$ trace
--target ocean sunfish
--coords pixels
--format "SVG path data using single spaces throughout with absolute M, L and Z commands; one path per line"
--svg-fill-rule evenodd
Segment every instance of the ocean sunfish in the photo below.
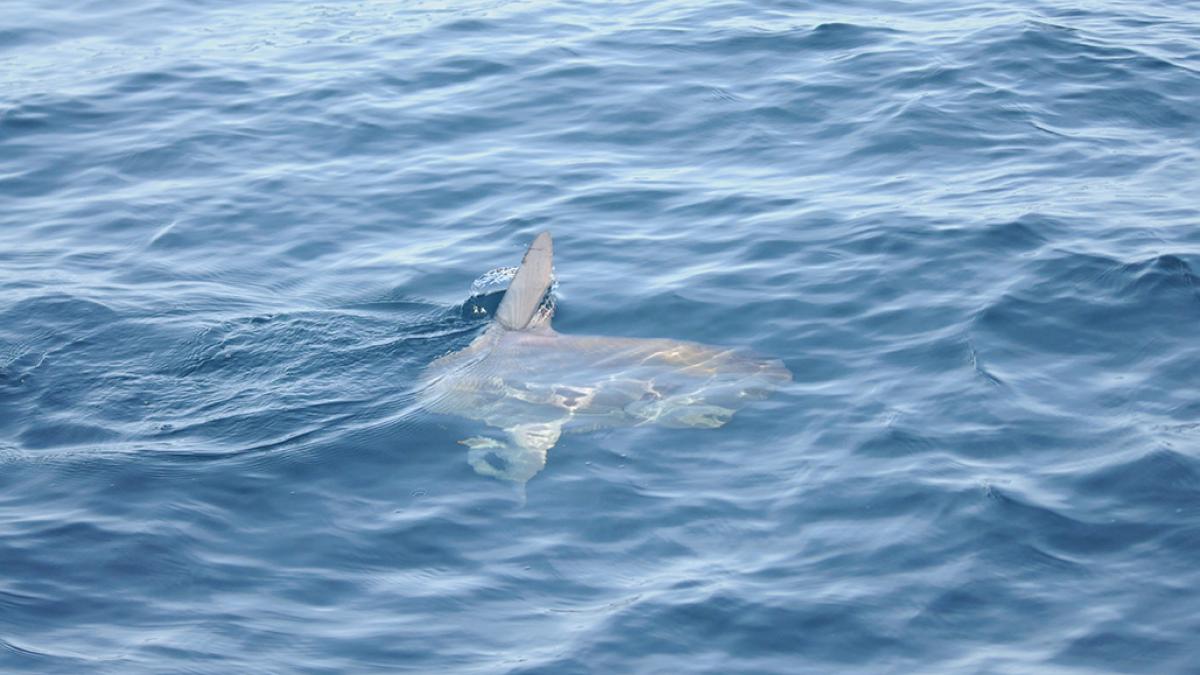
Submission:
M 426 410 L 475 420 L 503 432 L 503 438 L 475 437 L 459 442 L 468 447 L 468 461 L 478 473 L 516 482 L 522 485 L 546 466 L 547 453 L 565 432 L 655 424 L 670 427 L 717 428 L 728 422 L 737 409 L 748 401 L 765 398 L 772 390 L 790 381 L 792 375 L 780 360 L 762 358 L 731 349 L 686 341 L 559 334 L 551 327 L 553 305 L 544 301 L 552 285 L 553 245 L 549 232 L 541 232 L 531 244 L 486 330 L 464 349 L 443 356 L 427 366 L 422 394 Z

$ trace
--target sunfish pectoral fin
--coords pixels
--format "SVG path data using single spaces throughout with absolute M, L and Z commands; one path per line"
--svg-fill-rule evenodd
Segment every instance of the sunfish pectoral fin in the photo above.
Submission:
M 734 413 L 731 409 L 713 405 L 704 406 L 692 406 L 681 411 L 676 415 L 674 420 L 679 426 L 691 428 L 720 428 L 730 421 Z
M 496 321 L 509 330 L 523 330 L 529 326 L 550 287 L 553 264 L 553 248 L 552 239 L 549 232 L 542 232 L 535 239 L 526 252 L 521 265 L 511 282 L 495 314 Z
M 685 402 L 677 402 L 670 399 L 652 401 L 647 404 L 638 401 L 625 407 L 625 412 L 631 416 L 640 420 L 639 424 L 656 424 L 670 428 L 719 428 L 729 422 L 735 412 L 733 409 L 720 406 L 689 401 Z
M 546 463 L 548 450 L 554 446 L 561 435 L 561 423 L 520 424 L 507 430 L 510 443 L 487 437 L 474 437 L 460 442 L 469 448 L 468 461 L 477 473 L 523 484 L 543 469 Z

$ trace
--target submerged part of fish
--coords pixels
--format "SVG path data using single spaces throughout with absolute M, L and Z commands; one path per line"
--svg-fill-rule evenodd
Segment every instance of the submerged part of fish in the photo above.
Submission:
M 717 428 L 723 425 L 748 401 L 760 399 L 791 379 L 791 374 L 780 360 L 763 358 L 732 349 L 676 340 L 563 335 L 550 328 L 552 304 L 544 301 L 551 282 L 552 250 L 548 233 L 541 234 L 531 247 L 497 311 L 497 319 L 465 349 L 442 357 L 428 366 L 424 399 L 428 410 L 464 417 L 504 431 L 506 439 L 476 437 L 462 442 L 469 447 L 468 460 L 479 473 L 524 483 L 544 467 L 548 450 L 555 445 L 562 433 L 649 424 L 671 427 Z

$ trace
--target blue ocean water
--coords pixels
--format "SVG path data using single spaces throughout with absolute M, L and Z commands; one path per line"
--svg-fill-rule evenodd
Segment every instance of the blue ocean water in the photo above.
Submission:
M 69 673 L 468 672 L 473 673 L 1200 672 L 1200 6 L 1196 2 L 1055 0 L 915 2 L 309 2 L 5 0 L 0 10 L 0 671 Z M 795 381 L 717 430 L 638 428 L 563 437 L 520 507 L 510 485 L 474 474 L 458 441 L 476 432 L 468 421 L 425 413 L 416 403 L 422 369 L 482 330 L 462 312 L 473 281 L 489 269 L 512 264 L 541 229 L 557 238 L 557 328 L 566 333 L 680 338 L 747 349 L 784 359 Z

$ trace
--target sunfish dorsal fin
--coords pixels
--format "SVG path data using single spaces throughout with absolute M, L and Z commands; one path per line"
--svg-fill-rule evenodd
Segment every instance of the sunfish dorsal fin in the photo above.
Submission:
M 496 321 L 509 330 L 519 331 L 527 328 L 538 310 L 546 293 L 550 286 L 553 262 L 553 246 L 550 232 L 542 232 L 537 236 L 524 255 L 521 265 L 509 286 L 495 314 Z

